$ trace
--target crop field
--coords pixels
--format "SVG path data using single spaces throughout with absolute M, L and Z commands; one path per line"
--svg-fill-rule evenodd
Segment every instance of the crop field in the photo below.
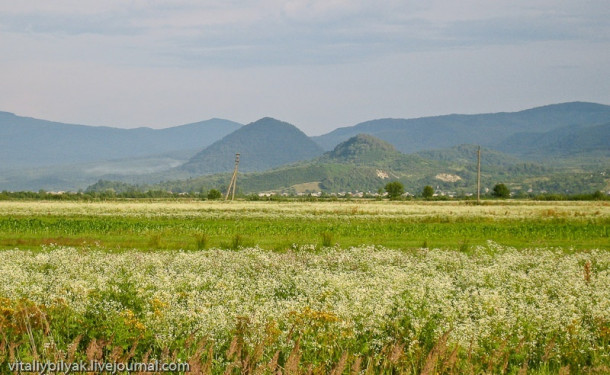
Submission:
M 398 249 L 432 247 L 465 249 L 475 245 L 483 245 L 490 239 L 502 244 L 519 248 L 544 247 L 561 247 L 565 249 L 589 249 L 607 246 L 609 241 L 610 202 L 560 202 L 544 203 L 530 202 L 502 203 L 490 202 L 486 205 L 478 206 L 461 202 L 382 202 L 370 201 L 348 202 L 285 203 L 267 202 L 149 202 L 137 201 L 92 203 L 76 202 L 0 202 L 0 248 L 36 249 L 49 244 L 76 246 L 98 245 L 110 249 L 139 249 L 143 250 L 170 249 L 196 250 L 209 247 L 234 248 L 241 246 L 256 246 L 270 250 L 288 250 L 294 245 L 339 245 L 344 248 L 363 245 L 375 245 Z
M 192 374 L 600 374 L 610 373 L 610 205 L 606 202 L 486 202 L 482 206 L 459 202 L 224 202 L 182 201 L 42 202 L 0 201 L 0 331 L 0 373 L 11 373 L 10 365 L 22 361 L 137 363 L 187 363 Z

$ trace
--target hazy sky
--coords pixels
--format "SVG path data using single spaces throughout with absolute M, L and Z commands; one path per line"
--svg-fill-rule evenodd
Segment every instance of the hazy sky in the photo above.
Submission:
M 65 122 L 123 127 L 166 127 L 217 117 L 248 123 L 268 115 L 292 123 L 310 135 L 322 134 L 338 127 L 382 117 L 415 117 L 453 113 L 475 113 L 519 110 L 546 104 L 578 100 L 610 104 L 610 5 L 607 0 L 448 0 L 367 0 L 208 0 L 22 0 L 0 0 L 0 109 L 21 115 Z

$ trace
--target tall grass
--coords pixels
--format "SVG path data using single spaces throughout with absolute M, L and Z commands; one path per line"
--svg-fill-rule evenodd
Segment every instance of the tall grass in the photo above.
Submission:
M 200 233 L 195 235 L 195 248 L 198 250 L 203 250 L 208 248 L 210 240 L 208 235 L 205 233 Z
M 161 234 L 157 233 L 155 233 L 149 236 L 148 244 L 148 247 L 152 249 L 157 249 L 161 248 Z
M 302 327 L 287 327 L 294 333 L 283 337 L 276 322 L 269 322 L 261 338 L 252 331 L 247 318 L 238 319 L 230 334 L 220 341 L 197 337 L 193 333 L 186 335 L 177 342 L 166 346 L 158 346 L 149 334 L 134 336 L 127 340 L 115 337 L 92 337 L 83 333 L 64 338 L 53 319 L 63 317 L 45 307 L 26 302 L 10 305 L 3 301 L 4 317 L 10 319 L 10 324 L 3 322 L 2 328 L 6 331 L 0 343 L 0 372 L 8 373 L 9 364 L 19 361 L 66 362 L 154 363 L 187 362 L 191 374 L 412 374 L 428 375 L 437 374 L 604 374 L 610 370 L 609 362 L 598 356 L 584 360 L 577 354 L 558 357 L 552 354 L 557 343 L 553 337 L 544 339 L 534 351 L 516 335 L 512 337 L 498 337 L 484 348 L 462 345 L 452 340 L 452 329 L 434 335 L 414 337 L 395 337 L 376 347 L 367 341 L 355 346 L 341 347 L 329 336 L 318 342 L 316 351 L 307 347 L 308 337 L 298 334 Z
M 326 232 L 322 232 L 321 237 L 321 245 L 324 247 L 330 247 L 334 245 L 334 240 L 333 242 L 334 237 L 333 233 L 329 231 L 324 231 Z
M 230 248 L 231 249 L 236 250 L 244 246 L 245 239 L 240 233 L 234 235 L 231 241 Z

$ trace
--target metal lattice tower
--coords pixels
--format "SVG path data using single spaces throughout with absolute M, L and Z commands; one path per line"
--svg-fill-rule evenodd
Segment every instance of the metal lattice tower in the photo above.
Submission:
M 230 193 L 231 195 L 231 200 L 234 200 L 234 198 L 236 187 L 236 181 L 237 177 L 240 154 L 236 152 L 235 162 L 235 166 L 233 174 L 228 188 L 226 193 L 225 200 L 228 200 L 229 196 Z

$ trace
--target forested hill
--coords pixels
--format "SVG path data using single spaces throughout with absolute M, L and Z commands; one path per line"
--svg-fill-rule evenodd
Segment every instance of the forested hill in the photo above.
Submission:
M 383 119 L 368 121 L 352 126 L 337 129 L 321 136 L 312 138 L 326 150 L 331 150 L 338 144 L 360 133 L 370 134 L 390 143 L 400 151 L 406 153 L 411 153 L 419 151 L 452 147 L 461 144 L 479 144 L 492 148 L 505 142 L 510 138 L 513 145 L 516 138 L 511 138 L 519 133 L 528 132 L 543 133 L 570 126 L 588 127 L 610 122 L 610 106 L 600 104 L 581 102 L 566 103 L 550 105 L 512 113 L 507 112 L 490 114 L 462 115 L 457 114 L 411 119 Z
M 180 168 L 195 175 L 231 171 L 234 167 L 234 158 L 236 153 L 240 153 L 239 171 L 260 171 L 298 161 L 311 159 L 322 154 L 322 149 L 294 125 L 271 118 L 264 118 L 247 125 L 230 134 L 199 152 Z
M 336 146 L 334 150 L 327 153 L 322 160 L 341 162 L 349 162 L 359 164 L 382 164 L 401 156 L 401 153 L 394 148 L 391 144 L 373 136 L 366 134 L 359 134 Z
M 604 124 L 593 126 L 571 126 L 552 130 L 544 133 L 530 132 L 525 132 L 516 134 L 506 139 L 497 146 L 499 150 L 526 157 L 557 157 L 576 156 L 595 153 L 605 155 L 610 157 L 610 121 Z

